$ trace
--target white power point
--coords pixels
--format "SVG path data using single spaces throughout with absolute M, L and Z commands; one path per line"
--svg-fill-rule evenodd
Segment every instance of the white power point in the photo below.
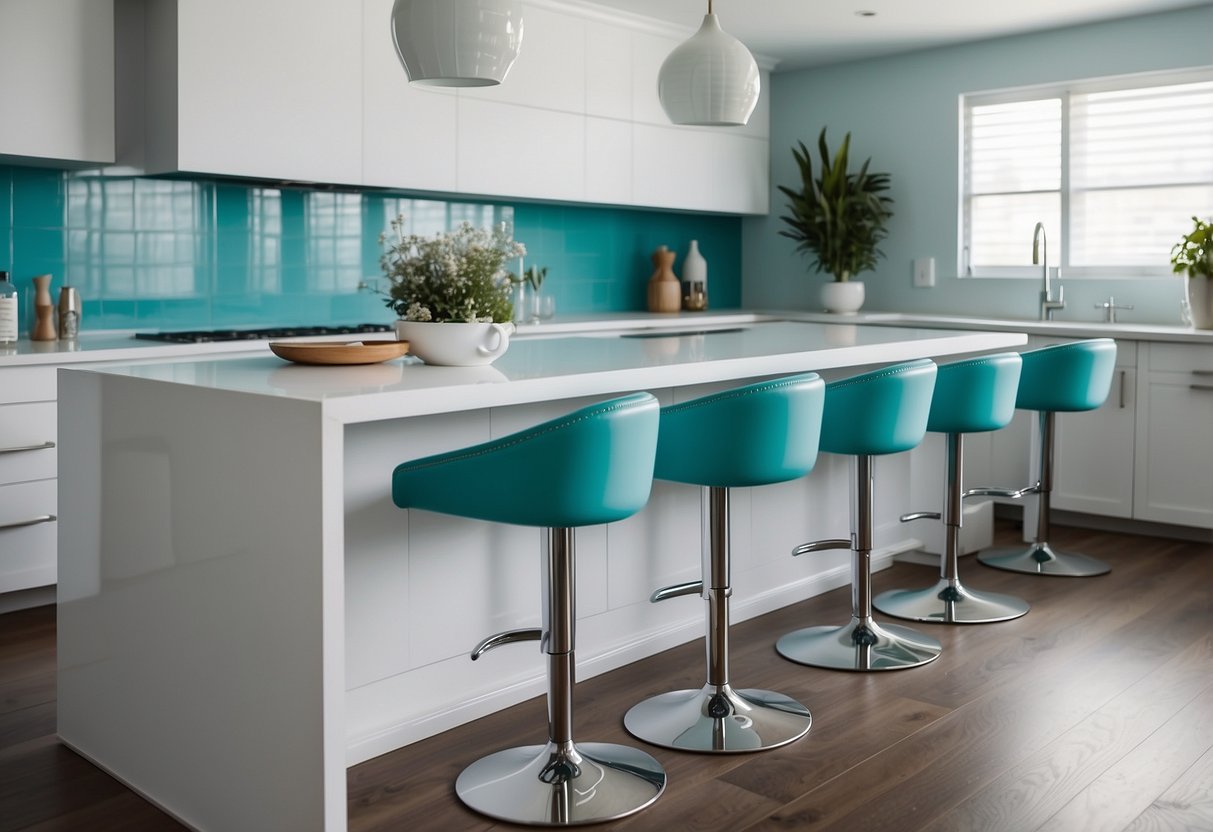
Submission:
M 926 258 L 916 258 L 913 262 L 913 286 L 917 288 L 927 288 L 935 286 L 935 261 L 933 257 Z

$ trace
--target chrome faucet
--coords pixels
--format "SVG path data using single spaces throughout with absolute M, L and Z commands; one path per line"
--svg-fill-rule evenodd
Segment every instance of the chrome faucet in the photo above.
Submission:
M 1058 282 L 1056 300 L 1052 295 L 1047 258 L 1047 236 L 1042 222 L 1037 222 L 1034 229 L 1032 261 L 1034 265 L 1041 265 L 1043 282 L 1040 297 L 1040 321 L 1052 320 L 1053 311 L 1065 308 L 1064 295 L 1064 287 Z

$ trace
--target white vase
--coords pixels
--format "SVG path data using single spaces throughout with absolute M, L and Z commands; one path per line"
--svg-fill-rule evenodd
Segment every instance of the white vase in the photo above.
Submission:
M 822 285 L 821 289 L 820 298 L 823 308 L 827 311 L 835 314 L 848 315 L 855 315 L 864 303 L 865 295 L 864 282 L 851 280 L 842 282 L 830 282 Z
M 701 311 L 707 308 L 707 263 L 699 250 L 697 240 L 692 240 L 683 264 L 682 279 L 684 285 L 683 298 L 683 309 L 694 311 Z
M 507 350 L 514 327 L 512 323 L 421 322 L 397 320 L 394 324 L 398 340 L 409 340 L 409 353 L 416 356 L 429 365 L 446 366 L 477 366 L 490 364 Z
M 1213 277 L 1193 277 L 1184 279 L 1187 287 L 1187 295 L 1189 308 L 1193 326 L 1198 329 L 1213 329 Z

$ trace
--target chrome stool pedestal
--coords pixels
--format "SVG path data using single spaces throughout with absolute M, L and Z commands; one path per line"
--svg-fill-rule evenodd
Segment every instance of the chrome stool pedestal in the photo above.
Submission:
M 1027 613 L 1030 608 L 1026 601 L 1011 595 L 969 589 L 962 584 L 959 575 L 960 532 L 963 513 L 962 501 L 964 495 L 962 486 L 963 434 L 950 433 L 946 435 L 947 449 L 947 469 L 943 518 L 945 529 L 945 550 L 941 563 L 941 577 L 933 586 L 917 590 L 895 589 L 880 594 L 872 601 L 876 609 L 891 616 L 925 622 L 961 624 L 970 623 L 990 623 L 1014 619 Z M 903 521 L 925 518 L 940 519 L 940 514 L 923 512 L 904 516 Z
M 625 817 L 653 803 L 664 790 L 666 779 L 662 766 L 652 756 L 638 749 L 607 743 L 576 744 L 572 737 L 574 669 L 574 540 L 572 528 L 552 528 L 544 535 L 543 584 L 547 590 L 542 629 L 513 631 L 488 638 L 472 653 L 473 660 L 496 646 L 522 640 L 540 640 L 548 660 L 548 697 L 549 735 L 547 744 L 506 749 L 479 759 L 463 770 L 456 782 L 456 794 L 469 807 L 485 815 L 514 823 L 549 825 L 573 825 L 597 823 Z
M 1088 577 L 1106 574 L 1112 570 L 1108 564 L 1083 554 L 1056 551 L 1049 545 L 1051 512 L 1050 503 L 1052 487 L 1054 460 L 1055 413 L 1051 411 L 1039 411 L 1040 437 L 1040 476 L 1037 484 L 1018 492 L 1001 492 L 995 489 L 982 489 L 981 493 L 1015 496 L 1032 493 L 1038 496 L 1037 520 L 1035 540 L 1030 546 L 1002 547 L 985 550 L 978 554 L 978 560 L 985 565 L 1009 571 L 1065 577 Z
M 931 662 L 941 654 L 942 648 L 938 640 L 907 627 L 877 623 L 872 617 L 871 566 L 873 495 L 871 455 L 852 456 L 852 479 L 855 489 L 852 498 L 852 540 L 826 540 L 800 545 L 792 554 L 797 555 L 827 549 L 849 548 L 852 553 L 851 575 L 852 601 L 852 619 L 842 627 L 817 626 L 794 631 L 783 636 L 776 642 L 776 650 L 787 659 L 804 665 L 841 670 L 866 671 L 896 670 L 919 666 Z
M 1014 572 L 1069 577 L 1085 577 L 1105 574 L 1111 570 L 1109 565 L 1085 555 L 1054 551 L 1049 544 L 1055 437 L 1055 413 L 1060 412 L 1082 412 L 1097 409 L 1105 402 L 1113 377 L 1117 350 L 1115 342 L 1107 337 L 1054 345 L 1022 353 L 1022 372 L 1017 392 L 1016 409 L 1037 411 L 1039 419 L 1039 476 L 1036 484 L 1018 491 L 979 489 L 972 492 L 1013 498 L 1033 493 L 1038 496 L 1038 512 L 1035 539 L 1032 545 L 992 549 L 978 553 L 978 561 L 989 566 Z
M 707 601 L 707 679 L 703 689 L 666 692 L 638 703 L 624 715 L 625 728 L 636 737 L 654 745 L 686 751 L 713 752 L 749 752 L 781 746 L 806 735 L 813 722 L 808 708 L 784 694 L 766 690 L 746 689 L 734 690 L 729 683 L 728 654 L 729 603 L 728 518 L 728 488 L 702 487 L 704 524 L 703 573 L 708 582 L 699 581 L 654 591 L 651 600 L 655 602 L 682 595 L 699 594 Z

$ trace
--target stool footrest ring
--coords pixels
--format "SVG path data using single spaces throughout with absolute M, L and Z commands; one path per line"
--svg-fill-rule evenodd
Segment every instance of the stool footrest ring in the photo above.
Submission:
M 818 551 L 838 549 L 852 549 L 852 539 L 825 539 L 801 544 L 793 549 L 792 555 L 797 556 Z
M 941 519 L 942 516 L 940 512 L 922 511 L 904 514 L 899 517 L 900 522 L 909 522 L 921 519 Z
M 650 597 L 650 602 L 654 603 L 676 597 L 691 595 L 698 595 L 702 593 L 704 585 L 702 580 L 668 586 L 655 590 Z
M 1041 489 L 1041 485 L 1039 482 L 1034 484 L 1017 490 L 1004 488 L 992 487 L 980 487 L 964 491 L 961 498 L 967 498 L 975 496 L 985 496 L 1002 497 L 1014 499 L 1021 498 L 1029 494 L 1039 493 Z
M 523 628 L 499 632 L 484 639 L 475 647 L 471 654 L 471 659 L 474 661 L 489 650 L 508 644 L 525 641 L 538 641 L 542 639 L 543 631 L 538 628 Z

